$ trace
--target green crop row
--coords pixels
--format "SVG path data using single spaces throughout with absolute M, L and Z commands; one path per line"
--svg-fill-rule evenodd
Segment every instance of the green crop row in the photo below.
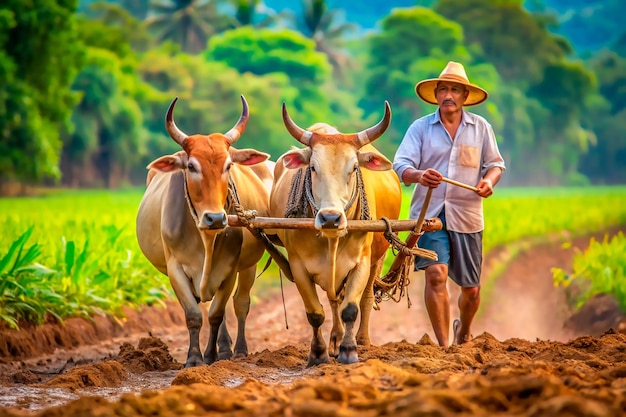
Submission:
M 122 307 L 154 304 L 172 296 L 168 279 L 153 268 L 142 255 L 135 238 L 135 217 L 143 190 L 132 189 L 123 191 L 65 191 L 34 198 L 0 198 L 0 320 L 14 327 L 22 320 L 41 324 L 49 315 L 61 319 L 72 316 L 88 316 L 96 312 L 119 314 Z M 499 189 L 494 196 L 485 201 L 486 226 L 485 235 L 485 251 L 526 238 L 539 239 L 552 235 L 569 236 L 578 235 L 620 224 L 626 224 L 626 187 L 566 189 Z M 258 279 L 255 289 L 278 286 L 278 271 L 273 265 Z M 411 190 L 407 187 L 404 192 L 401 218 L 407 218 Z M 387 267 L 394 257 L 392 253 L 387 258 Z M 265 264 L 266 257 L 259 265 L 259 273 Z
M 38 198 L 20 198 L 0 199 L 0 221 L 3 229 L 0 240 L 0 319 L 15 329 L 22 320 L 40 324 L 50 316 L 61 320 L 67 317 L 88 317 L 100 312 L 120 316 L 123 307 L 136 307 L 162 302 L 171 296 L 167 278 L 155 270 L 145 259 L 138 248 L 134 232 L 135 214 L 142 194 L 135 191 L 114 193 L 89 191 L 60 193 Z
M 602 243 L 592 238 L 587 248 L 583 251 L 577 251 L 574 257 L 571 274 L 560 268 L 552 268 L 554 284 L 570 289 L 574 287 L 572 291 L 568 291 L 570 302 L 578 309 L 589 299 L 598 294 L 604 293 L 613 295 L 618 302 L 622 311 L 626 311 L 626 259 L 624 255 L 626 251 L 626 236 L 620 232 L 611 238 L 606 235 Z

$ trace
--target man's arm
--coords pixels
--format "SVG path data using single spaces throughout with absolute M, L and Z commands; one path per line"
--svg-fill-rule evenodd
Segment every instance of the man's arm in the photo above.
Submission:
M 440 184 L 442 180 L 442 175 L 436 170 L 431 168 L 424 170 L 418 170 L 414 168 L 410 167 L 405 170 L 402 174 L 402 180 L 405 185 L 409 185 L 411 184 L 418 183 L 424 186 L 432 188 L 436 188 Z
M 479 182 L 477 186 L 478 190 L 477 192 L 481 197 L 486 198 L 493 194 L 493 190 L 495 186 L 499 181 L 502 175 L 503 169 L 500 167 L 493 167 L 487 171 L 485 175 Z

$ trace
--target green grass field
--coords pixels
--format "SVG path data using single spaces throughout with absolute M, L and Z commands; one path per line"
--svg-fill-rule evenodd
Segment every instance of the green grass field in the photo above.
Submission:
M 0 237 L 0 319 L 15 327 L 20 320 L 42 322 L 49 313 L 61 319 L 72 316 L 86 316 L 101 312 L 119 315 L 123 306 L 139 306 L 161 302 L 172 295 L 167 277 L 159 273 L 145 260 L 138 247 L 135 236 L 135 217 L 143 189 L 129 189 L 121 191 L 58 191 L 39 197 L 0 199 L 0 219 L 2 230 Z M 575 236 L 626 223 L 626 187 L 590 187 L 586 188 L 549 188 L 498 189 L 495 195 L 485 201 L 486 227 L 484 241 L 486 252 L 495 247 L 528 238 L 537 239 L 557 233 Z M 279 286 L 277 268 L 273 266 L 260 277 L 258 286 Z M 407 217 L 411 188 L 404 188 L 402 219 Z

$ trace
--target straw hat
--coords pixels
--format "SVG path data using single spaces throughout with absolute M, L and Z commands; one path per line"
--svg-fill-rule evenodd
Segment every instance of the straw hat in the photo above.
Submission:
M 488 93 L 483 89 L 470 83 L 465 70 L 462 64 L 450 60 L 438 78 L 423 80 L 416 84 L 415 89 L 417 95 L 424 101 L 431 104 L 438 104 L 435 95 L 435 89 L 438 82 L 442 81 L 455 82 L 463 85 L 469 90 L 469 94 L 463 106 L 470 106 L 479 104 L 487 99 Z

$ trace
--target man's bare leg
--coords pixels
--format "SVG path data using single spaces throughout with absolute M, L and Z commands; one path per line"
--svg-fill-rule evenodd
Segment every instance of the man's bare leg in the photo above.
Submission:
M 458 333 L 455 337 L 454 343 L 464 343 L 471 340 L 471 325 L 480 305 L 480 286 L 475 287 L 461 288 L 461 293 L 458 299 L 458 303 L 459 307 L 461 324 Z
M 448 347 L 450 315 L 450 305 L 449 296 L 447 288 L 448 272 L 448 267 L 444 264 L 437 264 L 426 267 L 425 271 L 425 290 L 424 294 L 426 307 L 435 335 L 440 346 L 444 347 Z

